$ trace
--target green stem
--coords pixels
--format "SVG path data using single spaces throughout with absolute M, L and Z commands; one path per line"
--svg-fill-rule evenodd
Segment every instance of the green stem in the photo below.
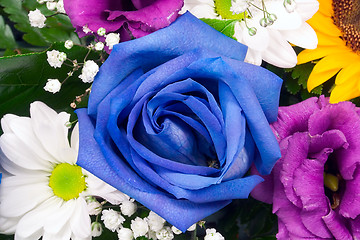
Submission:
M 196 228 L 195 230 L 191 232 L 191 240 L 197 240 L 197 233 Z

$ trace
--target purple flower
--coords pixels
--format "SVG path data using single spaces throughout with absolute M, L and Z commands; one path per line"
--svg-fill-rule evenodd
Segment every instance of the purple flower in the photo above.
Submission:
M 120 41 L 125 41 L 129 40 L 133 37 L 137 38 L 142 37 L 161 28 L 166 27 L 178 17 L 178 13 L 183 5 L 183 0 L 75 0 L 64 0 L 64 5 L 66 12 L 81 38 L 86 35 L 83 31 L 82 27 L 86 26 L 95 33 L 100 27 L 105 28 L 107 32 L 115 32 L 120 33 Z
M 232 199 L 246 198 L 255 185 L 263 180 L 258 176 L 244 176 L 254 161 L 261 174 L 269 174 L 276 161 L 280 156 L 280 149 L 268 123 L 277 119 L 278 101 L 282 80 L 272 73 L 263 68 L 243 62 L 247 48 L 241 44 L 215 30 L 187 12 L 168 27 L 141 38 L 115 45 L 110 55 L 101 67 L 92 87 L 88 109 L 77 109 L 80 129 L 80 142 L 78 164 L 97 176 L 138 201 L 183 231 L 196 222 L 217 211 L 230 203 Z
M 322 96 L 318 98 L 311 98 L 295 105 L 280 108 L 277 122 L 273 123 L 272 127 L 280 145 L 282 156 L 273 169 L 271 175 L 265 177 L 265 181 L 257 186 L 252 192 L 252 196 L 261 201 L 273 204 L 273 211 L 278 217 L 279 232 L 277 239 L 360 239 L 360 170 L 359 166 L 360 160 L 360 109 L 350 102 L 343 102 L 336 104 L 329 104 L 327 98 Z M 257 171 L 252 169 L 253 174 Z

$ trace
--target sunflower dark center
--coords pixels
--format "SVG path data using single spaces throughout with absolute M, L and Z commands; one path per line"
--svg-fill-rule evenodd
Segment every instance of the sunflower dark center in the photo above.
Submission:
M 334 11 L 333 21 L 336 26 L 341 30 L 343 35 L 343 39 L 346 43 L 346 45 L 352 49 L 355 53 L 360 53 L 360 0 L 333 0 L 332 6 Z

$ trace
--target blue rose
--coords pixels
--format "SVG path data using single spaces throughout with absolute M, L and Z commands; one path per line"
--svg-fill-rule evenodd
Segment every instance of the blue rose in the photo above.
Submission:
M 94 82 L 90 96 L 88 109 L 77 109 L 80 127 L 80 150 L 77 164 L 86 169 L 155 212 L 183 231 L 196 222 L 226 206 L 232 199 L 247 198 L 249 193 L 263 179 L 258 176 L 244 176 L 253 162 L 261 174 L 269 174 L 275 162 L 280 156 L 279 146 L 269 126 L 277 117 L 279 94 L 282 80 L 266 69 L 243 62 L 246 52 L 246 47 L 216 31 L 187 12 L 170 26 L 142 38 L 116 45 L 109 57 L 102 66 Z

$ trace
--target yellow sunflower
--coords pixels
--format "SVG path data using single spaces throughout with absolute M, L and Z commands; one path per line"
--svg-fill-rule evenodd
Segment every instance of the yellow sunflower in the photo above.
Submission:
M 309 91 L 322 84 L 335 75 L 335 85 L 330 96 L 330 102 L 334 103 L 351 99 L 360 96 L 360 0 L 319 0 L 320 5 L 319 10 L 308 22 L 317 33 L 318 41 L 318 47 L 313 50 L 306 49 L 298 55 L 298 64 L 300 64 L 315 60 L 320 59 L 316 64 L 311 73 L 308 80 L 307 87 Z

